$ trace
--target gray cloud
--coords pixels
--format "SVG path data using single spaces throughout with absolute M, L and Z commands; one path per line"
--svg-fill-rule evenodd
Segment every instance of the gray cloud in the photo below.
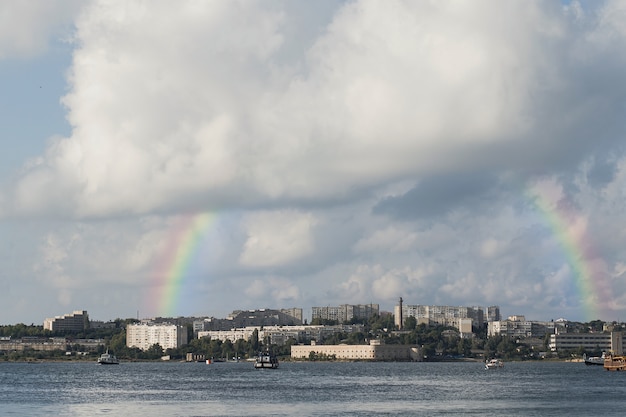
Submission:
M 605 279 L 615 294 L 607 318 L 624 310 L 623 268 L 625 159 L 623 150 L 626 61 L 623 56 L 626 34 L 622 3 L 611 1 L 579 5 L 541 2 L 328 2 L 323 4 L 244 2 L 157 2 L 148 4 L 94 1 L 75 16 L 75 48 L 64 98 L 72 134 L 50 141 L 41 156 L 28 161 L 0 192 L 0 217 L 6 226 L 41 221 L 40 228 L 29 230 L 14 256 L 20 266 L 12 270 L 27 287 L 16 286 L 11 294 L 39 285 L 55 300 L 48 307 L 68 308 L 80 299 L 91 302 L 96 317 L 110 315 L 120 305 L 132 314 L 155 284 L 154 269 L 178 225 L 201 211 L 215 213 L 215 228 L 188 284 L 196 291 L 186 313 L 198 313 L 211 306 L 212 314 L 226 314 L 228 309 L 377 301 L 389 310 L 401 292 L 410 303 L 501 304 L 505 312 L 581 318 L 583 301 L 572 283 L 577 278 L 563 248 L 563 237 L 596 242 L 588 263 L 601 266 L 595 277 Z M 564 236 L 558 236 L 538 206 L 537 190 L 549 209 L 569 211 L 561 226 Z M 100 300 L 91 294 L 113 280 L 118 288 Z M 141 310 L 154 313 L 155 305 Z

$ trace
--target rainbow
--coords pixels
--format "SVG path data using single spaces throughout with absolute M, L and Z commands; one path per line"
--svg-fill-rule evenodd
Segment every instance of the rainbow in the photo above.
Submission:
M 540 185 L 535 185 L 529 189 L 528 193 L 535 205 L 544 216 L 563 251 L 568 264 L 572 270 L 573 278 L 583 306 L 585 319 L 589 321 L 599 319 L 600 311 L 611 304 L 612 296 L 603 271 L 604 262 L 594 253 L 592 244 L 587 232 L 587 226 L 585 218 L 564 201 L 554 201 L 550 199 L 548 191 Z
M 179 221 L 167 240 L 153 275 L 155 282 L 152 293 L 148 301 L 148 311 L 154 309 L 154 300 L 158 301 L 158 316 L 165 317 L 173 317 L 177 312 L 177 306 L 181 296 L 181 292 L 189 276 L 191 267 L 202 245 L 204 238 L 216 219 L 216 215 L 212 213 L 202 213 L 191 215 L 187 215 Z

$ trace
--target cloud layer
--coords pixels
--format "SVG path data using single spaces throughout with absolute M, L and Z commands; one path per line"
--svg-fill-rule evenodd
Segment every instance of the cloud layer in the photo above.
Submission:
M 223 257 L 195 284 L 207 291 L 206 303 L 181 308 L 181 314 L 218 314 L 231 309 L 378 302 L 390 310 L 399 295 L 411 304 L 501 305 L 505 313 L 548 319 L 561 314 L 579 320 L 592 313 L 614 320 L 624 308 L 623 247 L 624 156 L 623 152 L 626 24 L 624 2 L 610 1 L 590 5 L 531 2 L 391 2 L 357 1 L 316 8 L 286 3 L 242 2 L 91 2 L 75 17 L 74 52 L 67 93 L 63 98 L 72 135 L 50 142 L 42 156 L 26 163 L 16 180 L 0 193 L 0 212 L 6 222 L 51 218 L 57 226 L 38 230 L 41 250 L 31 260 L 35 277 L 57 293 L 60 305 L 74 306 L 87 290 L 112 281 L 131 288 L 122 302 L 131 313 L 155 279 L 149 273 L 176 216 L 203 211 L 230 213 L 229 221 L 214 233 Z M 580 262 L 598 265 L 587 277 L 579 277 L 529 191 L 538 187 L 547 193 L 555 213 L 560 204 L 569 204 L 571 216 L 563 220 L 564 236 L 581 245 L 581 232 L 594 250 L 579 251 Z M 580 294 L 582 279 L 599 281 L 607 290 L 590 296 Z M 87 299 L 101 315 L 113 314 L 115 294 L 110 300 Z M 244 287 L 238 295 L 217 297 L 208 287 L 227 292 Z

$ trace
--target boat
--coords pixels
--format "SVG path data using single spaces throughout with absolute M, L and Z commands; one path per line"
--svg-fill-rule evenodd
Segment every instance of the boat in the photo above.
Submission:
M 503 368 L 504 366 L 504 364 L 502 360 L 498 359 L 493 359 L 489 360 L 486 360 L 485 365 L 485 369 L 496 369 Z
M 611 353 L 606 356 L 603 365 L 607 371 L 626 371 L 626 356 L 614 355 Z
M 107 352 L 102 354 L 98 359 L 97 362 L 99 364 L 106 365 L 110 365 L 119 364 L 119 362 L 115 355 L 111 354 L 110 354 L 107 349 Z
M 603 351 L 602 356 L 588 356 L 585 354 L 583 354 L 583 359 L 585 364 L 588 365 L 598 365 L 603 366 L 605 361 L 606 357 L 605 353 Z
M 257 357 L 254 364 L 254 369 L 274 369 L 278 368 L 279 364 L 278 360 L 276 356 L 267 351 L 265 352 L 261 352 Z

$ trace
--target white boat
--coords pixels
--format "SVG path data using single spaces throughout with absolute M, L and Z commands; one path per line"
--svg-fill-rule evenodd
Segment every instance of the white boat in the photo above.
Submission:
M 492 360 L 487 360 L 485 363 L 485 369 L 496 369 L 503 368 L 504 366 L 504 364 L 502 360 L 498 359 L 490 359 Z
M 586 365 L 598 365 L 603 366 L 605 361 L 605 353 L 603 352 L 601 357 L 596 356 L 592 356 L 590 357 L 585 354 L 583 354 L 583 359 Z
M 119 362 L 115 355 L 111 354 L 107 351 L 107 352 L 102 354 L 98 359 L 97 362 L 98 364 L 107 365 L 119 364 Z
M 276 356 L 267 352 L 261 352 L 257 357 L 253 366 L 257 369 L 274 369 L 278 368 L 279 364 L 278 360 Z

